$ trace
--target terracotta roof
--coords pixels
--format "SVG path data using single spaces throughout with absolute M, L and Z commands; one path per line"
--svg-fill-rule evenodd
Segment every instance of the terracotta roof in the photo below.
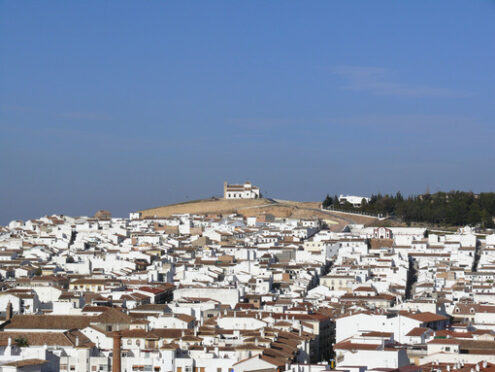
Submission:
M 430 341 L 429 340 L 428 344 L 438 344 L 442 345 L 444 344 L 459 345 L 460 343 L 460 341 L 455 339 L 434 339 Z
M 414 319 L 423 323 L 434 322 L 439 321 L 448 320 L 449 318 L 445 316 L 436 314 L 430 312 L 416 313 L 412 313 L 405 311 L 401 311 L 399 315 Z
M 48 362 L 46 360 L 38 359 L 24 359 L 26 360 L 22 360 L 10 362 L 2 364 L 2 366 L 25 367 L 30 366 L 40 365 Z
M 108 307 L 103 313 L 95 317 L 91 317 L 91 323 L 117 324 L 118 323 L 131 324 L 133 320 L 130 316 L 115 308 Z
M 417 328 L 413 328 L 406 336 L 417 337 L 421 336 L 429 330 L 430 330 L 429 328 L 421 327 L 415 327 Z
M 362 334 L 362 336 L 367 337 L 389 337 L 393 336 L 394 333 L 392 332 L 388 332 L 370 331 L 372 332 L 367 332 Z
M 12 344 L 14 344 L 16 338 L 22 337 L 26 338 L 29 346 L 40 346 L 44 345 L 51 346 L 76 346 L 76 340 L 78 337 L 79 347 L 91 347 L 95 345 L 80 331 L 52 332 L 14 332 L 7 331 L 3 332 L 0 332 L 0 346 L 7 346 L 10 337 Z
M 351 343 L 350 341 L 344 341 L 338 343 L 334 345 L 334 349 L 356 350 L 378 350 L 378 348 L 382 345 L 374 344 L 355 343 Z
M 5 326 L 5 329 L 76 329 L 80 329 L 88 326 L 93 317 L 76 315 L 14 315 L 9 324 Z
M 129 338 L 138 338 L 155 339 L 159 339 L 160 337 L 152 331 L 148 331 L 141 329 L 126 329 L 128 330 L 123 330 L 119 331 L 119 332 L 122 337 Z

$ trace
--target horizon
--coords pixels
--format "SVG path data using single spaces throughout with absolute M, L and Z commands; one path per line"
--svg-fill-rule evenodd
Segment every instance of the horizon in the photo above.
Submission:
M 91 213 L 83 214 L 70 215 L 62 213 L 49 213 L 44 215 L 34 216 L 25 219 L 19 218 L 10 220 L 2 225 L 7 225 L 10 221 L 20 220 L 25 221 L 39 218 L 47 216 L 65 216 L 74 218 L 83 217 L 91 217 L 97 213 L 95 212 L 106 211 L 110 212 L 113 218 L 119 218 L 128 219 L 130 213 L 170 206 L 185 204 L 193 202 L 198 202 L 214 200 L 224 200 L 224 197 L 220 195 L 215 195 L 207 198 L 199 199 L 192 199 L 166 204 L 151 206 L 134 210 L 130 210 L 124 215 L 115 215 L 109 210 L 101 208 Z M 260 199 L 265 199 L 278 201 L 301 202 L 323 202 L 327 195 L 333 198 L 336 196 L 354 196 L 371 197 L 380 195 L 383 196 L 397 196 L 395 195 L 401 191 L 397 191 L 396 193 L 376 193 L 364 195 L 338 194 L 325 194 L 321 200 L 286 200 L 275 197 L 265 197 L 263 194 Z M 475 193 L 471 191 L 459 190 L 452 190 L 446 191 L 441 190 L 434 192 L 429 192 L 413 194 L 406 194 L 401 193 L 404 199 L 413 198 L 423 195 L 433 195 L 441 193 L 445 193 L 446 194 L 455 192 L 466 193 L 471 193 L 475 195 L 495 193 L 490 191 L 483 191 Z M 361 213 L 358 211 L 347 211 L 341 210 L 345 213 Z
M 0 170 L 0 226 L 17 219 L 28 220 L 46 215 L 89 216 L 101 209 L 126 218 L 131 211 L 221 195 L 223 182 L 251 180 L 266 197 L 287 200 L 322 201 L 326 195 L 421 194 L 429 187 L 432 194 L 444 189 L 494 193 L 495 125 L 495 74 L 495 50 L 493 46 L 495 3 L 451 1 L 398 3 L 392 1 L 351 3 L 258 1 L 234 4 L 226 1 L 184 3 L 180 2 L 92 1 L 84 2 L 48 1 L 0 2 L 0 130 Z

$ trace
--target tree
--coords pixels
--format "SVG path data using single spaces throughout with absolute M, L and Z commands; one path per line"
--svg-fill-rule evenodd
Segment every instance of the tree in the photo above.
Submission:
M 322 204 L 323 206 L 323 208 L 327 208 L 331 206 L 331 204 L 332 206 L 334 201 L 333 201 L 332 197 L 331 197 L 327 194 L 326 198 L 325 199 Z
M 16 345 L 16 346 L 21 347 L 25 347 L 29 346 L 29 344 L 27 338 L 23 336 L 20 336 L 16 338 L 15 337 L 14 341 Z
M 493 221 L 493 217 L 485 210 L 487 209 L 483 209 L 480 214 L 481 224 L 482 227 L 485 228 L 494 228 L 495 226 L 495 225 Z
M 481 211 L 479 206 L 478 203 L 473 203 L 470 208 L 467 217 L 467 223 L 470 225 L 475 225 L 481 222 Z
M 359 208 L 354 207 L 348 203 L 339 203 L 337 195 L 333 200 L 334 205 L 338 205 L 342 210 L 355 210 L 377 214 L 390 215 L 399 218 L 406 223 L 419 222 L 434 224 L 457 226 L 472 225 L 479 225 L 485 228 L 495 228 L 495 224 L 493 218 L 495 215 L 495 193 L 483 193 L 476 195 L 471 192 L 454 191 L 444 192 L 438 192 L 434 194 L 426 194 L 415 196 L 410 196 L 405 199 L 399 190 L 395 195 L 383 194 L 372 194 L 368 203 L 363 202 Z

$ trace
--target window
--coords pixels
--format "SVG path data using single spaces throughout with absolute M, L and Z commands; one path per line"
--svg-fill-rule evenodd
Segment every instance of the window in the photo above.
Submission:
M 133 340 L 129 339 L 127 341 L 127 345 L 131 345 L 132 341 Z
M 182 372 L 182 367 L 177 367 L 177 372 Z
M 217 372 L 222 372 L 222 368 L 217 368 Z

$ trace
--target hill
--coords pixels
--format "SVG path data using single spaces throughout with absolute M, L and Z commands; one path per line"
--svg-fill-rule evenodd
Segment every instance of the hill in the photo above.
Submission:
M 272 204 L 274 202 L 265 198 L 257 199 L 229 200 L 221 198 L 212 198 L 210 199 L 196 200 L 152 208 L 139 211 L 141 214 L 142 218 L 157 217 L 167 217 L 176 214 L 183 214 L 187 213 L 204 215 L 205 214 L 222 214 L 235 213 L 240 209 L 258 207 Z
M 321 210 L 321 203 L 317 202 L 304 202 L 268 199 L 263 198 L 256 199 L 229 200 L 221 198 L 212 198 L 208 199 L 191 201 L 147 209 L 139 211 L 141 214 L 141 218 L 152 218 L 167 217 L 176 214 L 185 214 L 185 213 L 202 215 L 209 214 L 225 214 L 236 213 L 246 216 L 258 216 L 266 214 L 270 214 L 275 217 L 304 219 L 305 218 L 319 218 L 325 221 L 336 230 L 341 228 L 350 223 L 355 223 L 370 224 L 376 222 L 375 218 L 364 216 L 356 216 L 338 212 Z

